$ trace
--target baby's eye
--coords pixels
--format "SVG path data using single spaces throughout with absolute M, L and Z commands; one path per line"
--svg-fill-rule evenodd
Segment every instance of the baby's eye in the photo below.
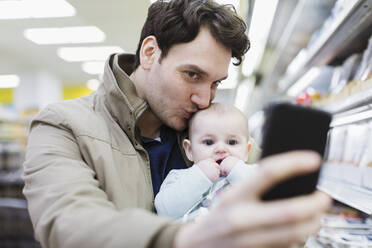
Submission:
M 208 146 L 209 146 L 214 144 L 213 140 L 209 139 L 207 139 L 203 141 L 203 145 L 204 144 Z
M 230 145 L 234 145 L 238 144 L 238 141 L 236 140 L 228 140 L 228 144 Z

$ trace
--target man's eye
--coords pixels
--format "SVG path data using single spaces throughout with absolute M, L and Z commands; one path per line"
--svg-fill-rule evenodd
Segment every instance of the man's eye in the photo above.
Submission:
M 221 81 L 217 81 L 212 84 L 216 87 L 218 87 L 222 82 Z
M 190 71 L 186 71 L 187 76 L 191 79 L 194 80 L 198 80 L 199 79 L 199 75 L 197 73 Z
M 238 144 L 237 140 L 229 140 L 228 143 L 230 145 L 234 145 Z
M 213 140 L 209 139 L 206 140 L 205 141 L 204 139 L 203 144 L 210 146 L 208 145 L 213 145 L 214 141 L 213 143 Z

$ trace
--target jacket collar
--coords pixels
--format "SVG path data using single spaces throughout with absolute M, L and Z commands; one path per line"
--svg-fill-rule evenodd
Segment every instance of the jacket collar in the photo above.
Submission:
M 103 86 L 105 98 L 105 104 L 113 118 L 131 138 L 135 138 L 135 124 L 139 117 L 146 109 L 148 105 L 144 100 L 137 95 L 136 89 L 134 84 L 128 76 L 133 72 L 133 66 L 135 57 L 131 54 L 112 54 L 106 62 L 103 77 Z

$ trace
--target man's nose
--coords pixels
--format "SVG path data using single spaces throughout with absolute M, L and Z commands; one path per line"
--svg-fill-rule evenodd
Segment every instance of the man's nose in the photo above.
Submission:
M 195 104 L 196 104 L 199 109 L 204 109 L 208 107 L 209 106 L 212 99 L 213 91 L 209 85 L 201 85 L 201 87 L 197 87 L 199 88 L 195 89 L 195 93 L 191 96 L 191 101 Z

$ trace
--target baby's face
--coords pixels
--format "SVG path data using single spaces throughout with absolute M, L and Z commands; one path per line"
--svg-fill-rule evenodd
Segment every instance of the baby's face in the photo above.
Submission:
M 229 156 L 233 156 L 245 161 L 248 156 L 248 147 L 249 143 L 248 136 L 248 127 L 246 119 L 236 112 L 221 114 L 214 112 L 209 113 L 203 113 L 203 115 L 197 116 L 193 122 L 191 133 L 191 144 L 189 152 L 192 154 L 192 159 L 195 163 L 208 158 L 213 158 L 218 164 L 225 158 Z

